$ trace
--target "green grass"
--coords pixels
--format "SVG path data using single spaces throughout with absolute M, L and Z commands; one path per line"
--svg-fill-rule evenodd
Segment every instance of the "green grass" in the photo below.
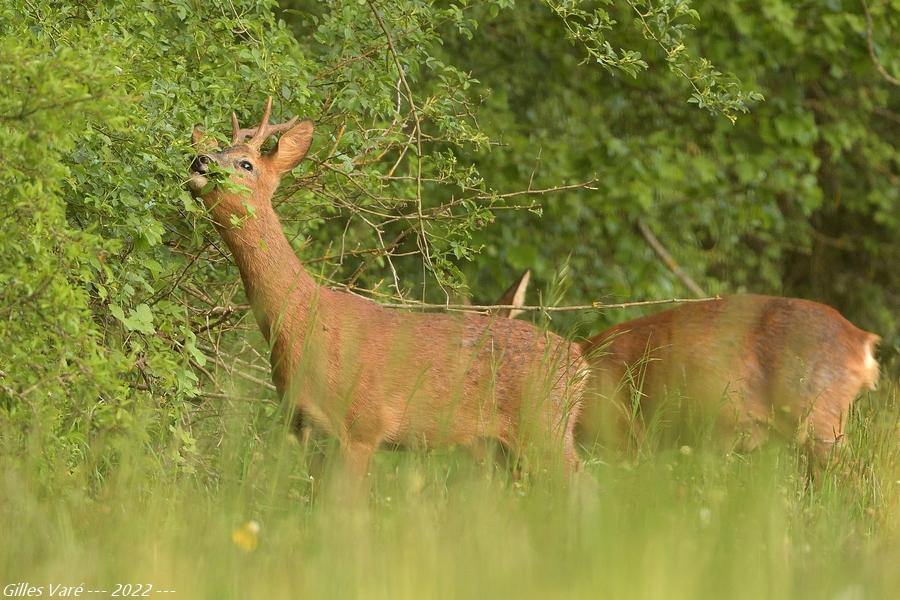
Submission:
M 694 448 L 665 448 L 630 459 L 618 454 L 589 458 L 585 474 L 571 484 L 535 477 L 528 483 L 512 482 L 503 470 L 479 465 L 466 454 L 447 450 L 427 453 L 381 450 L 373 467 L 368 497 L 361 502 L 329 492 L 327 468 L 318 469 L 319 448 L 306 451 L 286 432 L 279 419 L 246 402 L 230 401 L 199 435 L 197 456 L 173 470 L 171 456 L 148 454 L 140 443 L 123 450 L 122 463 L 99 476 L 86 470 L 38 472 L 35 457 L 4 453 L 0 459 L 0 587 L 24 581 L 39 586 L 62 583 L 112 591 L 115 583 L 148 583 L 177 592 L 150 596 L 188 599 L 361 597 L 368 598 L 792 598 L 847 600 L 900 597 L 900 449 L 897 442 L 900 405 L 895 387 L 862 398 L 850 437 L 855 459 L 827 474 L 814 486 L 807 486 L 795 451 L 775 445 L 744 456 Z M 260 523 L 257 548 L 246 552 L 231 540 L 234 530 L 251 519 Z M 308 465 L 327 474 L 311 478 Z

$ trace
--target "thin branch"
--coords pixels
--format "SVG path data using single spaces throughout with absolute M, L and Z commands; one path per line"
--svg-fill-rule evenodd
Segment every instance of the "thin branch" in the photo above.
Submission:
M 670 254 L 654 234 L 647 224 L 642 220 L 637 220 L 637 227 L 647 243 L 665 266 L 693 293 L 698 297 L 704 297 L 707 295 L 703 290 L 680 266 Z
M 593 185 L 599 181 L 595 178 L 585 182 L 573 184 L 557 186 L 543 189 L 528 189 L 504 193 L 493 196 L 484 194 L 472 197 L 479 200 L 486 199 L 499 198 L 506 199 L 519 196 L 528 195 L 545 195 L 562 191 L 578 189 L 597 190 L 597 188 Z
M 873 24 L 870 12 L 866 0 L 860 0 L 865 14 L 866 22 L 866 38 L 869 55 L 876 69 L 885 80 L 894 85 L 900 85 L 900 80 L 888 73 L 876 54 L 873 39 Z
M 692 303 L 716 301 L 721 300 L 719 295 L 711 297 L 697 298 L 678 298 L 638 301 L 619 303 L 604 303 L 599 301 L 584 305 L 556 306 L 545 306 L 489 305 L 445 304 L 413 303 L 380 303 L 381 307 L 390 308 L 421 309 L 438 309 L 464 311 L 484 313 L 500 310 L 510 310 L 546 312 L 564 312 L 615 309 L 679 303 Z

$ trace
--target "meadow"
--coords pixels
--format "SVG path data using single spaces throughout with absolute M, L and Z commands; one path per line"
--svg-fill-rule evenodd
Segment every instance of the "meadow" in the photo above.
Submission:
M 123 462 L 105 473 L 66 469 L 40 472 L 37 446 L 24 456 L 4 452 L 0 458 L 0 524 L 5 542 L 0 551 L 0 580 L 6 585 L 25 581 L 49 593 L 48 584 L 79 585 L 113 594 L 115 584 L 152 585 L 151 596 L 186 598 L 631 598 L 821 598 L 844 600 L 898 597 L 900 584 L 900 451 L 896 442 L 900 418 L 897 386 L 889 384 L 859 400 L 848 440 L 854 452 L 810 485 L 799 454 L 789 446 L 773 444 L 750 454 L 724 453 L 714 444 L 612 451 L 586 457 L 585 470 L 573 481 L 535 475 L 517 481 L 503 465 L 486 465 L 457 450 L 378 452 L 369 477 L 367 496 L 356 498 L 334 491 L 333 449 L 327 441 L 301 442 L 291 433 L 277 404 L 227 399 L 197 430 L 198 459 L 173 470 L 170 456 L 149 454 L 139 442 L 119 449 Z

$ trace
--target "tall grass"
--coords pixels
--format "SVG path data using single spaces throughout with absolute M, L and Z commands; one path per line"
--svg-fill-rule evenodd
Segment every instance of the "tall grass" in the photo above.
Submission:
M 280 415 L 268 416 L 259 406 L 232 399 L 207 425 L 199 440 L 201 461 L 172 470 L 165 456 L 147 453 L 145 443 L 122 450 L 123 462 L 103 475 L 100 485 L 88 486 L 96 477 L 84 471 L 37 473 L 29 456 L 14 455 L 8 447 L 0 457 L 0 589 L 20 581 L 43 587 L 46 598 L 50 582 L 113 591 L 116 583 L 149 584 L 175 593 L 151 593 L 151 597 L 198 598 L 537 598 L 807 598 L 845 600 L 900 597 L 900 449 L 897 441 L 900 407 L 896 386 L 889 386 L 860 400 L 849 437 L 854 457 L 808 485 L 795 451 L 774 445 L 748 455 L 724 454 L 713 446 L 662 448 L 653 453 L 617 454 L 589 457 L 584 474 L 570 484 L 533 477 L 527 483 L 513 481 L 504 469 L 474 461 L 468 454 L 445 449 L 431 452 L 380 451 L 373 467 L 366 498 L 331 492 L 329 469 L 333 450 L 328 443 L 304 446 L 289 435 Z M 255 537 L 248 522 L 260 524 Z

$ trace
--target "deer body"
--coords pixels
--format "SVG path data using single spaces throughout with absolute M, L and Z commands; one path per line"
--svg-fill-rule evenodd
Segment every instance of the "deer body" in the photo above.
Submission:
M 305 419 L 336 436 L 351 469 L 364 474 L 372 452 L 383 442 L 411 445 L 457 444 L 468 445 L 489 437 L 518 452 L 533 444 L 558 456 L 571 469 L 578 463 L 572 435 L 583 389 L 586 366 L 577 346 L 525 323 L 478 315 L 411 314 L 386 309 L 369 300 L 319 286 L 306 271 L 287 240 L 270 201 L 283 172 L 296 166 L 309 148 L 313 128 L 310 122 L 275 127 L 285 131 L 274 152 L 264 155 L 258 151 L 269 130 L 270 101 L 260 127 L 256 131 L 238 130 L 235 118 L 233 146 L 221 152 L 202 154 L 192 168 L 191 187 L 207 206 L 220 233 L 235 258 L 255 318 L 270 346 L 274 381 L 279 392 L 295 404 Z M 209 190 L 206 165 L 213 162 L 231 171 L 231 180 L 250 189 L 249 197 L 216 188 Z M 249 144 L 239 143 L 242 134 L 254 136 Z
M 666 421 L 665 403 L 686 399 L 681 408 L 712 415 L 718 428 L 738 437 L 735 441 L 745 449 L 755 448 L 767 438 L 769 430 L 807 442 L 819 459 L 824 459 L 843 434 L 852 402 L 862 389 L 875 389 L 879 370 L 873 354 L 879 336 L 858 329 L 831 307 L 805 300 L 754 295 L 740 295 L 703 303 L 694 303 L 616 325 L 588 340 L 583 346 L 591 365 L 591 394 L 598 396 L 586 401 L 578 437 L 589 442 L 629 432 L 641 434 L 642 422 L 634 417 L 640 412 L 644 424 L 656 414 Z

